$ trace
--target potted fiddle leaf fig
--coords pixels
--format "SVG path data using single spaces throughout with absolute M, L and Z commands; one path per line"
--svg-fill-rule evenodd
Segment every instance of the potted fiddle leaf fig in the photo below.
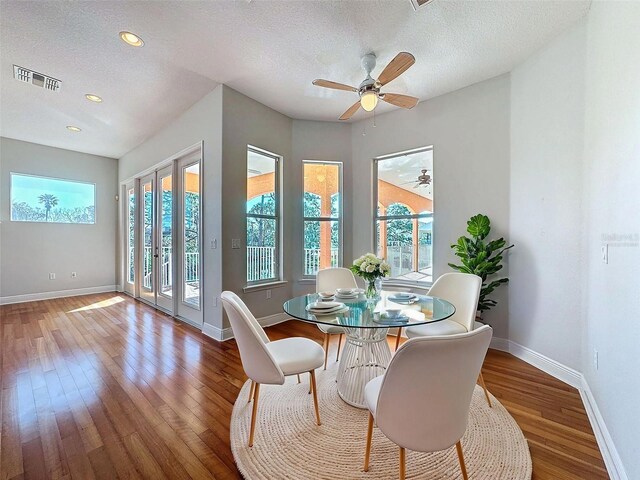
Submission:
M 477 308 L 477 317 L 481 317 L 482 313 L 497 305 L 496 301 L 487 297 L 500 285 L 508 283 L 509 279 L 505 277 L 499 278 L 493 278 L 503 267 L 502 263 L 504 252 L 510 249 L 515 245 L 508 245 L 504 238 L 492 240 L 487 239 L 491 230 L 490 219 L 485 215 L 479 214 L 470 218 L 467 224 L 467 231 L 470 237 L 462 236 L 458 239 L 457 243 L 451 246 L 462 265 L 449 263 L 450 267 L 460 272 L 474 274 L 482 278 L 482 285 Z

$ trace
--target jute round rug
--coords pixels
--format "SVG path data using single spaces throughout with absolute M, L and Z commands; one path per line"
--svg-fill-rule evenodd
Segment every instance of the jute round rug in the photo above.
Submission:
M 249 449 L 248 442 L 252 404 L 247 403 L 250 386 L 249 380 L 245 383 L 234 406 L 231 421 L 231 448 L 238 468 L 246 480 L 269 479 L 290 479 L 303 480 L 398 479 L 399 449 L 376 428 L 373 437 L 370 468 L 368 472 L 363 471 L 368 412 L 348 405 L 338 397 L 335 379 L 337 367 L 335 363 L 327 371 L 317 370 L 317 377 L 320 411 L 322 426 L 316 426 L 312 397 L 308 394 L 309 374 L 301 375 L 302 383 L 298 384 L 295 376 L 287 378 L 285 385 L 277 386 L 261 385 L 254 446 Z M 527 442 L 515 421 L 501 404 L 492 396 L 493 409 L 488 406 L 481 387 L 477 386 L 472 400 L 468 427 L 462 443 L 469 479 L 496 480 L 502 479 L 529 480 L 532 474 L 532 464 Z M 454 446 L 446 451 L 426 454 L 407 450 L 407 479 L 463 479 Z M 416 414 L 421 406 L 416 405 Z

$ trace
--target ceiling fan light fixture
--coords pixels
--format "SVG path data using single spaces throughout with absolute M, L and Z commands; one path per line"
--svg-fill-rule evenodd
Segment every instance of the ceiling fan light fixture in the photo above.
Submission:
M 367 91 L 362 94 L 360 98 L 360 103 L 362 107 L 365 111 L 369 112 L 373 111 L 376 107 L 378 103 L 378 97 L 375 91 Z

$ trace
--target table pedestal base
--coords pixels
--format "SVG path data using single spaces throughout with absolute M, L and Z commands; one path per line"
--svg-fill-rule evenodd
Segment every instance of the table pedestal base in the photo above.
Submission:
M 387 342 L 388 328 L 353 328 L 345 327 L 346 341 L 340 360 L 337 377 L 337 387 L 339 396 L 347 403 L 358 408 L 366 408 L 364 397 L 364 389 L 367 383 L 374 378 L 384 373 L 391 359 L 391 352 Z

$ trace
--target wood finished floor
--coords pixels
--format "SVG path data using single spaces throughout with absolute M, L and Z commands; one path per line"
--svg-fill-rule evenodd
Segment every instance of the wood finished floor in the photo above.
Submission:
M 200 478 L 239 479 L 229 446 L 229 422 L 234 401 L 245 379 L 235 342 L 218 343 L 187 326 L 125 296 L 111 293 L 1 306 L 1 398 L 0 479 L 31 479 Z M 608 478 L 578 391 L 510 355 L 490 349 L 482 369 L 488 388 L 514 416 L 527 437 L 533 460 L 535 479 L 595 479 Z M 267 329 L 271 339 L 303 335 L 321 341 L 320 331 L 312 325 L 291 321 Z M 329 355 L 336 355 L 334 342 Z

